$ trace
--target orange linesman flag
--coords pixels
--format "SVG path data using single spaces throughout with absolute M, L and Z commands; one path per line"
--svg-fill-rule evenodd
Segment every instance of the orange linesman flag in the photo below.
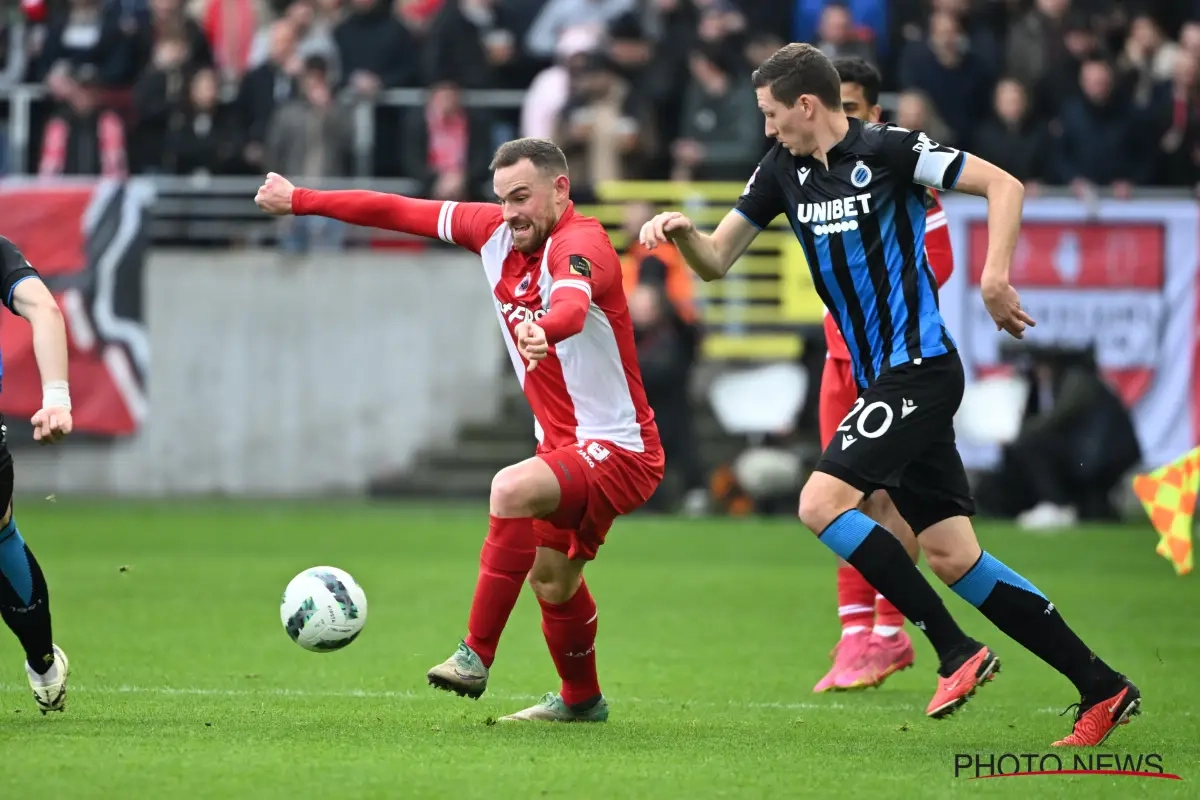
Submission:
M 1136 476 L 1133 481 L 1134 492 L 1143 504 L 1152 524 L 1161 537 L 1156 552 L 1172 562 L 1178 575 L 1190 573 L 1193 567 L 1192 537 L 1193 519 L 1200 482 L 1200 446 L 1177 460 L 1150 473 Z

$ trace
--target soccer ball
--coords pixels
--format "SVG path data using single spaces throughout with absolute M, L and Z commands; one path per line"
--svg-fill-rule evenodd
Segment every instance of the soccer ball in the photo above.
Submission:
M 315 652 L 328 652 L 341 649 L 355 640 L 365 625 L 367 613 L 367 599 L 361 586 L 345 571 L 330 566 L 319 566 L 304 571 L 294 577 L 284 590 L 280 611 L 281 621 L 290 638 L 304 649 Z

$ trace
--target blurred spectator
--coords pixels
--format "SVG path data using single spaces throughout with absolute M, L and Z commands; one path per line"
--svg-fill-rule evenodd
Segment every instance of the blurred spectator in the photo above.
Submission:
M 207 38 L 212 45 L 214 61 L 222 77 L 227 80 L 240 81 L 247 70 L 252 45 L 256 36 L 258 18 L 255 0 L 208 0 L 203 19 L 203 26 Z
M 1101 43 L 1086 15 L 1072 14 L 1066 18 L 1063 24 L 1063 49 L 1059 52 L 1056 68 L 1045 72 L 1033 85 L 1025 84 L 1027 90 L 1032 90 L 1034 115 L 1051 121 L 1052 129 L 1058 131 L 1057 117 L 1062 107 L 1068 99 L 1076 96 L 1079 91 L 1079 76 L 1083 62 L 1102 51 Z
M 1028 87 L 1036 85 L 1043 75 L 1058 70 L 1064 58 L 1064 24 L 1071 0 L 1036 0 L 1035 7 L 1013 24 L 1009 31 L 1006 58 L 1006 71 Z
M 1195 57 L 1200 58 L 1200 20 L 1186 22 L 1182 27 L 1180 33 L 1180 45 L 1182 49 L 1190 53 Z
M 873 62 L 875 58 L 874 49 L 870 43 L 857 38 L 850 9 L 841 3 L 830 3 L 821 11 L 818 32 L 817 47 L 831 60 L 840 58 L 857 57 Z
M 189 74 L 198 68 L 212 66 L 213 60 L 210 45 L 204 32 L 198 22 L 187 14 L 184 8 L 184 0 L 150 0 L 150 24 L 145 28 L 141 44 L 140 63 L 152 62 L 157 43 L 164 37 L 183 37 L 187 59 L 182 66 Z
M 646 35 L 642 23 L 637 14 L 627 13 L 618 17 L 609 24 L 607 31 L 607 51 L 610 58 L 621 74 L 623 78 L 636 88 L 648 81 L 646 68 L 650 61 L 653 51 L 653 44 Z
M 105 8 L 100 0 L 71 0 L 66 7 L 50 15 L 48 25 L 38 49 L 38 58 L 31 66 L 30 81 L 42 82 L 61 61 L 71 67 L 90 65 L 101 86 L 130 86 L 137 78 L 139 51 L 139 30 L 134 22 L 120 18 L 115 7 Z
M 246 164 L 254 171 L 262 172 L 264 148 L 268 128 L 276 107 L 294 97 L 297 91 L 296 80 L 302 69 L 303 63 L 296 52 L 295 26 L 291 21 L 281 19 L 270 25 L 270 50 L 267 62 L 249 71 L 244 77 L 239 90 L 237 105 L 246 134 L 243 155 Z
M 932 107 L 927 96 L 919 90 L 901 92 L 897 100 L 897 104 L 895 124 L 906 129 L 923 131 L 934 141 L 950 143 L 953 137 L 951 132 Z
M 185 102 L 191 77 L 190 65 L 193 60 L 190 50 L 190 42 L 180 26 L 172 30 L 161 31 L 156 35 L 150 64 L 134 87 L 133 104 L 136 125 L 130 138 L 133 145 L 133 171 L 139 173 L 164 171 L 172 174 L 176 170 L 166 151 L 166 141 L 183 122 Z
M 886 58 L 890 53 L 889 32 L 889 0 L 842 0 L 841 4 L 848 9 L 860 37 L 872 44 L 874 49 L 879 56 Z M 791 39 L 800 42 L 817 41 L 820 37 L 819 31 L 823 12 L 828 4 L 828 0 L 794 0 L 794 28 Z
M 182 175 L 202 174 L 219 175 L 239 172 L 241 168 L 241 137 L 235 110 L 219 103 L 219 87 L 217 75 L 212 69 L 200 69 L 191 79 L 187 103 L 180 124 L 171 131 L 167 141 L 168 163 L 173 163 L 176 173 Z
M 1003 169 L 1025 183 L 1028 191 L 1035 188 L 1037 182 L 1044 180 L 1050 142 L 1044 123 L 1031 115 L 1026 91 L 1020 83 L 1010 78 L 1000 81 L 995 89 L 993 114 L 976 133 L 972 152 Z
M 318 182 L 322 178 L 350 174 L 353 151 L 353 132 L 346 111 L 335 102 L 327 64 L 318 56 L 309 56 L 304 63 L 300 81 L 302 96 L 280 105 L 271 121 L 266 146 L 265 163 L 268 170 L 290 175 L 311 182 Z M 282 247 L 290 251 L 305 251 L 309 249 L 341 249 L 345 228 L 338 221 L 317 217 L 301 217 L 285 220 L 285 233 L 281 238 Z
M 58 108 L 44 129 L 38 174 L 43 176 L 72 175 L 123 177 L 128 173 L 124 126 L 117 114 L 101 105 L 99 80 L 94 64 L 82 64 L 72 72 L 65 64 L 52 71 L 47 82 L 51 96 L 59 103 Z
M 643 248 L 638 240 L 638 230 L 657 212 L 652 204 L 631 202 L 626 208 L 624 228 L 630 243 L 622 258 L 622 273 L 648 401 L 654 411 L 667 459 L 668 477 L 647 506 L 652 510 L 674 510 L 685 497 L 685 505 L 694 506 L 707 497 L 705 472 L 697 450 L 690 387 L 698 350 L 699 333 L 693 301 L 693 278 L 674 246 L 660 247 L 651 253 Z
M 766 140 L 755 96 L 740 82 L 736 81 L 726 65 L 721 63 L 722 53 L 709 47 L 699 47 L 692 53 L 690 61 L 692 79 L 686 90 L 680 136 L 671 146 L 673 160 L 672 179 L 678 181 L 700 180 L 737 181 L 750 174 L 765 150 Z
M 638 175 L 641 159 L 655 143 L 653 135 L 640 117 L 640 109 L 626 82 L 621 79 L 615 67 L 607 57 L 601 54 L 591 54 L 578 72 L 572 72 L 571 96 L 560 115 L 558 132 L 555 138 L 566 154 L 574 182 L 583 193 L 602 182 L 622 179 Z
M 601 39 L 600 34 L 592 27 L 583 26 L 564 30 L 556 51 L 556 63 L 540 72 L 527 89 L 521 112 L 520 136 L 553 139 L 557 134 L 559 117 L 570 96 L 573 71 L 579 71 L 587 62 L 588 54 L 598 49 Z
M 451 81 L 464 88 L 522 88 L 528 85 L 528 76 L 521 71 L 522 56 L 512 30 L 508 27 L 504 5 L 493 0 L 447 0 L 432 22 L 425 45 L 424 79 L 428 82 Z
M 493 153 L 489 117 L 485 110 L 463 108 L 460 87 L 452 81 L 441 81 L 433 86 L 423 113 L 409 115 L 410 128 L 405 138 L 405 146 L 408 152 L 407 174 L 421 182 L 422 196 L 443 200 L 484 200 L 483 187 L 488 184 L 490 161 Z
M 419 85 L 419 49 L 412 35 L 404 25 L 392 15 L 385 0 L 349 0 L 350 13 L 335 29 L 334 34 L 341 63 L 343 80 L 359 97 L 374 98 L 384 88 Z
M 620 16 L 637 8 L 637 0 L 547 0 L 525 37 L 525 48 L 529 54 L 538 59 L 550 59 L 554 53 L 559 36 L 565 28 L 583 25 L 593 25 L 603 32 L 608 24 Z
M 651 57 L 639 89 L 645 99 L 653 128 L 663 142 L 671 142 L 679 137 L 684 98 L 680 87 L 686 86 L 690 78 L 689 55 L 697 36 L 699 14 L 694 5 L 686 0 L 652 0 L 658 16 L 659 35 L 652 49 Z M 647 177 L 666 178 L 671 170 L 670 153 L 664 148 L 656 148 L 647 164 Z
M 292 0 L 285 9 L 283 18 L 293 24 L 296 37 L 296 55 L 302 62 L 311 56 L 319 56 L 327 64 L 330 79 L 335 85 L 340 81 L 340 56 L 333 32 L 341 17 L 340 4 L 337 0 L 322 0 L 319 6 L 314 0 Z M 269 29 L 262 29 L 255 37 L 250 50 L 247 66 L 252 69 L 268 60 L 270 43 Z
M 1098 373 L 1093 354 L 1055 348 L 1041 348 L 1029 354 L 1033 363 L 1023 369 L 1030 388 L 1023 425 L 1017 440 L 1005 448 L 1001 468 L 981 482 L 978 494 L 981 508 L 991 515 L 1017 519 L 1026 528 L 1070 526 L 1076 519 L 1113 521 L 1119 518 L 1108 497 L 1122 476 L 1140 461 L 1140 447 L 1129 412 Z
M 969 41 L 964 34 L 957 18 L 945 11 L 931 15 L 928 41 L 911 43 L 905 52 L 902 61 L 900 82 L 903 89 L 920 89 L 928 96 L 934 108 L 953 132 L 949 141 L 961 147 L 969 147 L 974 126 L 986 116 L 993 78 L 986 65 L 969 50 Z
M 1198 59 L 1189 52 L 1183 50 L 1175 60 L 1173 78 L 1169 88 L 1169 97 L 1164 105 L 1165 123 L 1161 127 L 1165 129 L 1160 144 L 1163 154 L 1163 159 L 1159 175 L 1159 182 L 1165 185 L 1196 187 L 1200 182 L 1200 77 L 1198 73 Z
M 1180 52 L 1179 46 L 1167 40 L 1157 22 L 1148 14 L 1140 14 L 1134 17 L 1119 66 L 1131 84 L 1135 103 L 1143 106 L 1150 103 L 1155 90 L 1161 82 L 1169 80 L 1173 73 L 1174 62 Z
M 1144 136 L 1143 120 L 1134 114 L 1131 104 L 1116 92 L 1113 67 L 1100 57 L 1084 62 L 1080 76 L 1081 95 L 1068 100 L 1061 111 L 1061 135 L 1057 150 L 1060 181 L 1071 185 L 1078 197 L 1089 196 L 1093 185 L 1111 186 L 1118 197 L 1130 197 L 1133 183 L 1143 183 L 1150 177 L 1153 167 L 1153 152 L 1141 146 Z
M 747 33 L 745 18 L 731 0 L 694 0 L 700 11 L 699 23 L 696 32 L 700 43 L 715 51 L 724 50 L 725 63 L 732 63 L 741 58 Z M 689 50 L 693 45 L 689 42 Z

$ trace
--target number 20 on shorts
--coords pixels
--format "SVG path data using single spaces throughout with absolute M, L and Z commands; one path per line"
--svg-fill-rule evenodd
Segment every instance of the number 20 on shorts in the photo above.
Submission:
M 853 428 L 861 436 L 871 439 L 879 438 L 889 430 L 893 422 L 894 412 L 888 404 L 882 401 L 875 401 L 867 405 L 863 397 L 858 397 L 850 411 L 837 428 L 838 432 L 850 432 Z M 880 420 L 878 412 L 883 412 Z

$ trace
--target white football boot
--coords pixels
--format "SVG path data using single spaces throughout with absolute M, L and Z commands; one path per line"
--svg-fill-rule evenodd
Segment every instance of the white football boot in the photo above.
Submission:
M 437 688 L 477 700 L 486 690 L 489 675 L 489 671 L 480 658 L 465 642 L 461 642 L 453 655 L 445 661 L 429 670 L 427 676 L 429 684 Z
M 69 662 L 64 650 L 53 644 L 54 662 L 44 674 L 38 674 L 26 662 L 25 667 L 34 698 L 44 716 L 49 711 L 64 711 L 69 673 Z

